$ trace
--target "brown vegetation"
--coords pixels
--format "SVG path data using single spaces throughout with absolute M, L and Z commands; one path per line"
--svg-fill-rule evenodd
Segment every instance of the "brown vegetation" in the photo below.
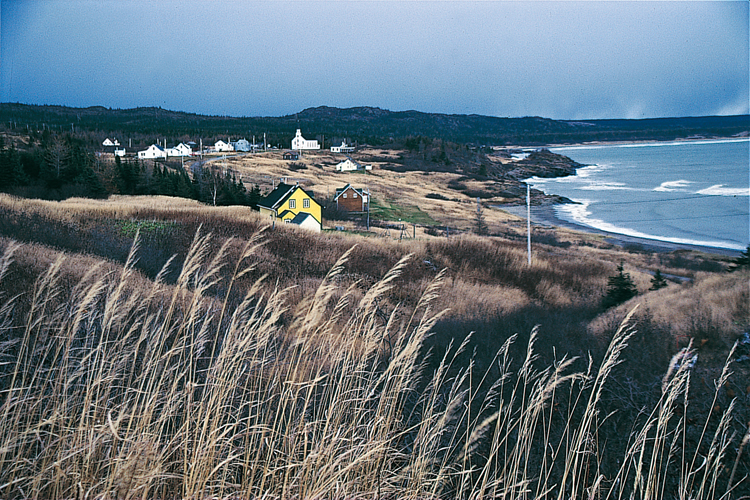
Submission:
M 522 272 L 512 256 L 482 239 L 463 239 L 460 247 L 434 246 L 430 252 L 468 272 L 472 262 L 457 262 L 463 252 L 488 252 L 498 263 L 480 286 L 478 276 L 465 281 L 446 270 L 432 273 L 411 306 L 385 306 L 402 282 L 423 274 L 413 268 L 414 256 L 399 257 L 370 284 L 346 275 L 364 258 L 361 245 L 344 252 L 322 279 L 291 302 L 275 276 L 244 281 L 256 274 L 278 234 L 260 232 L 236 243 L 228 239 L 214 251 L 213 238 L 197 234 L 173 282 L 146 279 L 133 270 L 139 251 L 137 239 L 124 265 L 89 266 L 87 257 L 49 255 L 30 264 L 42 271 L 32 288 L 4 301 L 0 486 L 3 497 L 205 498 L 234 496 L 284 498 L 404 498 L 567 497 L 714 498 L 746 488 L 747 465 L 730 438 L 738 405 L 721 406 L 730 371 L 719 373 L 716 392 L 707 398 L 718 412 L 703 414 L 687 411 L 693 350 L 683 350 L 663 377 L 655 399 L 626 430 L 626 442 L 618 442 L 612 428 L 613 385 L 634 334 L 630 317 L 623 321 L 594 366 L 558 352 L 547 369 L 537 361 L 542 340 L 535 328 L 523 343 L 516 334 L 496 341 L 486 370 L 479 367 L 483 353 L 471 354 L 472 336 L 445 345 L 426 360 L 423 355 L 431 333 L 444 315 L 435 304 L 450 280 L 464 292 L 485 294 L 493 280 L 513 282 Z M 0 283 L 15 283 L 14 259 L 34 250 L 5 240 L 0 267 Z M 739 472 L 730 482 L 727 469 L 740 463 Z M 24 314 L 15 315 L 19 303 L 25 302 Z M 542 266 L 535 273 L 555 272 Z M 65 271 L 67 259 L 77 263 Z
M 583 234 L 538 229 L 531 266 L 526 264 L 525 241 L 508 230 L 505 237 L 456 236 L 398 240 L 329 232 L 319 235 L 280 225 L 272 230 L 246 207 L 209 207 L 187 200 L 156 197 L 113 197 L 105 201 L 74 199 L 53 203 L 0 196 L 0 249 L 6 252 L 0 284 L 1 402 L 0 496 L 156 498 L 226 496 L 297 498 L 554 497 L 666 497 L 719 498 L 727 489 L 734 464 L 733 493 L 747 491 L 750 462 L 738 444 L 749 418 L 746 361 L 721 372 L 735 338 L 749 327 L 747 272 L 725 273 L 728 259 L 689 252 L 659 254 L 613 248 Z M 619 308 L 603 312 L 600 306 L 607 280 L 621 261 L 641 294 Z M 648 292 L 652 269 L 693 280 Z M 625 328 L 622 319 L 640 302 Z M 685 346 L 680 363 L 670 359 Z

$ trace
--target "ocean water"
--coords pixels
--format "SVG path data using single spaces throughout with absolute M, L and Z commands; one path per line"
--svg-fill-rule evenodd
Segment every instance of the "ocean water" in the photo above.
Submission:
M 618 234 L 678 243 L 744 251 L 750 241 L 750 140 L 740 139 L 644 144 L 559 147 L 550 149 L 588 166 L 578 169 L 576 176 L 554 179 L 532 178 L 528 180 L 532 187 L 550 194 L 565 196 L 577 203 L 556 206 L 556 214 L 561 219 Z

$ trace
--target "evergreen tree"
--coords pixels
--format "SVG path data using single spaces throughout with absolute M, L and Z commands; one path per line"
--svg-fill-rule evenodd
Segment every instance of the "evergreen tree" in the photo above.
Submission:
M 22 165 L 20 156 L 17 150 L 12 146 L 7 148 L 0 144 L 0 190 L 4 191 L 8 191 L 17 186 L 26 184 L 28 180 Z
M 247 194 L 247 204 L 253 208 L 257 209 L 257 203 L 262 199 L 261 192 L 259 187 L 256 183 Z
M 482 207 L 478 197 L 477 199 L 477 210 L 475 216 L 474 229 L 476 234 L 480 235 L 484 235 L 488 234 L 488 227 L 484 216 Z
M 666 280 L 662 275 L 659 269 L 657 269 L 651 281 L 651 285 L 650 290 L 654 291 L 668 286 L 668 282 Z
M 622 261 L 618 266 L 616 275 L 608 278 L 608 285 L 607 292 L 603 300 L 603 307 L 608 308 L 618 305 L 628 300 L 637 295 L 637 289 L 629 273 L 624 273 Z
M 116 170 L 118 174 L 118 187 L 121 194 L 140 194 L 137 189 L 140 173 L 137 165 L 135 165 L 130 161 L 121 161 L 120 157 L 116 155 L 115 162 Z

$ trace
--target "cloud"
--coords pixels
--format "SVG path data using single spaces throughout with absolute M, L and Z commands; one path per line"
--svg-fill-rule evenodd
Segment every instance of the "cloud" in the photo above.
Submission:
M 390 109 L 450 113 L 474 113 L 498 116 L 542 116 L 559 119 L 622 118 L 748 113 L 748 8 L 746 2 L 313 2 L 102 2 L 49 0 L 3 3 L 0 101 L 127 107 L 154 105 L 209 114 L 252 115 L 284 115 L 315 105 L 347 106 L 368 105 Z

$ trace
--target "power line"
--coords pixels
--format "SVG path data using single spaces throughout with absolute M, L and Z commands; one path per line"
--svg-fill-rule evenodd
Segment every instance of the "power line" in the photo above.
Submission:
M 696 216 L 672 218 L 642 219 L 619 220 L 611 221 L 608 220 L 603 222 L 612 223 L 648 222 L 672 221 L 679 220 L 711 219 L 719 218 L 738 217 L 742 216 L 746 217 L 750 216 L 748 213 L 741 213 L 739 214 L 709 215 L 703 216 Z M 514 226 L 521 226 L 527 223 L 523 221 L 505 221 L 504 224 Z M 545 225 L 546 223 L 534 222 L 538 225 Z M 575 224 L 586 224 L 581 222 L 572 222 Z M 564 222 L 566 220 L 561 218 Z
M 689 196 L 674 198 L 666 199 L 644 200 L 637 200 L 617 202 L 611 202 L 607 201 L 597 202 L 595 203 L 606 203 L 606 205 L 640 204 L 643 203 L 666 203 L 672 201 L 686 200 L 695 199 L 704 199 L 708 196 L 718 196 L 716 195 L 697 195 L 695 196 Z
M 656 222 L 665 221 L 684 220 L 707 219 L 721 218 L 734 217 L 738 217 L 742 216 L 746 217 L 750 215 L 750 214 L 746 213 L 741 213 L 739 214 L 709 215 L 703 216 L 694 216 L 686 217 L 668 218 L 646 219 L 616 220 L 617 221 L 605 221 L 608 222 L 618 223 L 629 222 Z

